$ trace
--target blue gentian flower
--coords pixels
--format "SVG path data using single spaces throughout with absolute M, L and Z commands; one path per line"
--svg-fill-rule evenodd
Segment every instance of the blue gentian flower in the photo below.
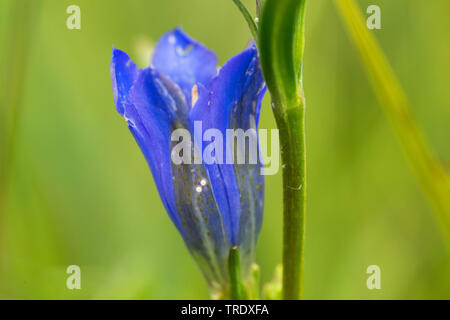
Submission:
M 245 278 L 254 259 L 255 248 L 262 221 L 264 186 L 263 177 L 260 173 L 261 164 L 187 164 L 175 165 L 171 160 L 171 132 L 178 128 L 184 128 L 192 132 L 195 121 L 202 121 L 203 129 L 214 128 L 220 130 L 225 138 L 225 129 L 238 128 L 245 130 L 257 128 L 262 99 L 266 91 L 256 47 L 252 45 L 232 58 L 218 71 L 216 55 L 201 44 L 191 38 L 180 29 L 176 28 L 162 37 L 157 44 L 149 67 L 140 70 L 124 51 L 112 49 L 111 75 L 116 109 L 126 121 L 149 165 L 162 201 L 171 219 L 182 236 L 188 248 L 200 266 L 211 288 L 224 291 L 228 285 L 227 263 L 230 249 L 237 246 L 241 256 L 241 269 Z

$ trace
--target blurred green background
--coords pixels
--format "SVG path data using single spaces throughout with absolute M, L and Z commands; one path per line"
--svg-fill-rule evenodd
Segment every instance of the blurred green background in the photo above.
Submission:
M 14 104 L 2 105 L 1 115 L 5 120 L 12 109 L 20 111 L 14 135 L 14 152 L 2 181 L 0 221 L 0 298 L 51 299 L 197 299 L 209 297 L 205 281 L 164 210 L 145 160 L 114 106 L 109 71 L 112 46 L 125 50 L 143 67 L 151 45 L 165 32 L 177 25 L 218 53 L 220 65 L 245 47 L 249 38 L 247 27 L 231 0 L 1 0 L 0 8 L 0 84 L 19 78 L 20 109 Z M 450 257 L 439 228 L 414 178 L 370 87 L 360 63 L 330 0 L 312 0 L 308 5 L 304 82 L 307 101 L 308 187 L 305 299 L 450 299 Z M 446 0 L 372 0 L 359 2 L 363 9 L 377 3 L 382 9 L 382 30 L 374 31 L 409 96 L 415 115 L 444 163 L 450 162 L 450 95 L 448 87 L 450 82 L 450 2 Z M 268 281 L 281 258 L 281 175 L 266 177 L 265 217 L 258 246 L 257 261 L 261 267 L 263 282 Z M 66 267 L 73 264 L 81 266 L 82 290 L 66 290 Z M 66 8 L 74 3 L 81 7 L 82 30 L 68 30 Z M 381 267 L 381 290 L 368 290 L 366 268 L 373 263 Z M 262 128 L 274 128 L 274 122 L 267 95 L 262 113 Z M 15 44 L 22 37 L 30 40 L 22 60 Z M 0 102 L 8 97 L 8 84 L 0 87 Z M 25 8 L 14 14 L 12 6 L 22 1 Z M 2 145 L 0 157 L 9 154 Z M 253 9 L 254 2 L 243 1 Z

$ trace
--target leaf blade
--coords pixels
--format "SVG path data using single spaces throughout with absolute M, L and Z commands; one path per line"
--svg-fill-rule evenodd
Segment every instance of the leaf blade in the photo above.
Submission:
M 233 0 L 233 1 L 238 8 L 242 14 L 244 18 L 247 23 L 251 33 L 255 42 L 258 42 L 258 29 L 255 22 L 253 18 L 245 6 L 244 6 L 240 0 Z

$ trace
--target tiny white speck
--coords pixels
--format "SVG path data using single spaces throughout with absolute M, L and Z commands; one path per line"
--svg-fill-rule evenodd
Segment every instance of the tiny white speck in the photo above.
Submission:
M 176 41 L 175 37 L 172 35 L 170 36 L 169 36 L 168 40 L 170 44 L 174 44 Z
M 195 190 L 196 190 L 197 194 L 198 193 L 202 192 L 202 187 L 201 186 L 197 186 Z
M 257 23 L 259 22 L 259 18 L 257 17 L 256 16 L 254 20 L 256 24 Z
M 207 182 L 205 179 L 202 179 L 200 182 L 201 185 L 204 186 L 208 183 Z

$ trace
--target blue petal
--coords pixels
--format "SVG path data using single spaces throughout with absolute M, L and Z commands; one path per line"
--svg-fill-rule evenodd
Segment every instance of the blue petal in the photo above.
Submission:
M 265 93 L 265 85 L 260 67 L 256 48 L 253 46 L 229 60 L 220 71 L 218 76 L 213 79 L 207 88 L 199 86 L 199 99 L 190 113 L 191 126 L 194 121 L 202 121 L 203 129 L 218 128 L 226 138 L 226 129 L 239 128 L 245 130 L 250 128 L 257 129 L 262 99 Z M 252 257 L 261 225 L 263 206 L 264 180 L 260 173 L 261 165 L 242 165 L 216 164 L 206 166 L 209 174 L 219 210 L 222 214 L 226 231 L 232 245 L 238 245 L 245 256 Z
M 202 165 L 189 164 L 175 165 L 171 159 L 171 151 L 174 144 L 171 140 L 171 132 L 177 128 L 189 128 L 188 117 L 188 108 L 183 95 L 178 86 L 167 77 L 154 69 L 149 68 L 139 71 L 133 85 L 122 98 L 122 115 L 127 120 L 128 126 L 144 155 L 150 167 L 159 193 L 163 203 L 171 218 L 183 237 L 187 246 L 197 261 L 211 286 L 216 287 L 225 285 L 227 281 L 227 264 L 228 254 L 231 247 L 225 232 L 222 217 L 216 205 L 210 184 L 208 175 Z M 115 63 L 114 69 L 125 68 L 119 63 Z M 119 62 L 129 63 L 129 59 L 120 59 Z
M 217 58 L 215 54 L 200 43 L 191 38 L 179 28 L 176 29 L 164 35 L 157 43 L 152 60 L 152 63 L 155 68 L 165 74 L 180 87 L 186 97 L 188 105 L 191 105 L 191 92 L 194 85 L 198 84 L 207 85 L 210 81 L 217 73 Z
M 150 167 L 157 187 L 162 200 L 172 220 L 183 235 L 183 229 L 176 210 L 175 199 L 172 178 L 172 164 L 170 154 L 170 138 L 171 132 L 174 126 L 182 125 L 183 121 L 183 114 L 187 107 L 184 103 L 184 99 L 180 90 L 167 79 L 154 70 L 148 68 L 141 71 L 129 93 L 129 101 L 132 103 L 124 105 L 124 117 L 127 121 L 129 127 L 141 149 Z
M 206 172 L 202 165 L 188 164 L 175 165 L 171 159 L 171 151 L 176 142 L 170 142 L 172 131 L 177 128 L 189 128 L 187 109 L 181 92 L 177 86 L 153 69 L 147 69 L 143 70 L 130 92 L 130 99 L 134 106 L 125 108 L 125 117 L 131 126 L 132 131 L 150 166 L 161 196 L 168 212 L 180 231 L 188 247 L 198 262 L 210 284 L 215 286 L 226 283 L 226 263 L 230 247 L 223 225 L 222 217 L 218 211 Z
M 139 70 L 136 65 L 129 57 L 126 53 L 120 50 L 113 48 L 111 63 L 111 76 L 114 98 L 117 110 L 122 116 L 124 112 L 124 104 L 130 104 L 128 92 L 136 80 Z
M 227 263 L 229 251 L 231 247 L 226 234 L 222 216 L 218 209 L 210 182 L 211 180 L 204 166 L 199 164 L 183 164 L 181 165 L 173 165 L 173 180 L 177 204 L 177 211 L 179 215 L 185 235 L 185 240 L 190 250 L 197 260 L 209 282 L 215 287 L 226 284 L 228 279 L 227 268 Z

